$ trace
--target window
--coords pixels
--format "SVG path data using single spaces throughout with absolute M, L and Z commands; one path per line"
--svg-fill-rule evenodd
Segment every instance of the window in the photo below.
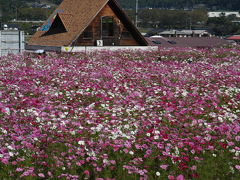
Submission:
M 85 30 L 83 34 L 83 38 L 86 39 L 92 39 L 93 37 L 93 33 L 92 26 L 88 26 Z
M 131 35 L 127 29 L 125 28 L 124 27 L 122 34 L 122 38 L 127 39 L 131 37 Z
M 43 34 L 45 35 L 49 35 L 61 33 L 67 32 L 67 31 L 59 15 L 57 13 L 57 15 L 54 20 L 49 29 L 46 33 Z
M 170 40 L 166 41 L 171 44 L 178 44 L 174 41 Z
M 102 36 L 114 36 L 114 21 L 113 17 L 105 16 L 107 17 L 102 17 Z
M 161 44 L 161 42 L 157 40 L 156 40 L 151 41 L 155 44 Z

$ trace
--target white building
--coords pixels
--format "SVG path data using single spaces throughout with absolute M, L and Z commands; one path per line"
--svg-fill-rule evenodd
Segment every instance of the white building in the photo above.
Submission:
M 164 30 L 166 31 L 162 31 L 157 34 L 164 37 L 211 37 L 212 35 L 206 30 Z
M 212 12 L 208 12 L 208 17 L 211 18 L 216 17 L 227 16 L 234 15 L 239 18 L 240 18 L 240 13 L 236 11 L 214 11 Z

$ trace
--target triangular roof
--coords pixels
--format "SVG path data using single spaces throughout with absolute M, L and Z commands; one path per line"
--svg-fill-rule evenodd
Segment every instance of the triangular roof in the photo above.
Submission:
M 107 4 L 110 5 L 113 10 L 122 22 L 128 29 L 136 40 L 142 45 L 147 45 L 147 42 L 128 17 L 125 13 L 120 7 L 116 0 L 64 0 L 44 24 L 34 35 L 30 40 L 28 44 L 31 45 L 55 46 L 71 46 L 75 40 L 79 37 L 99 13 Z M 50 28 L 52 24 L 56 17 L 59 16 L 67 31 L 64 33 L 59 33 L 48 35 L 44 35 Z

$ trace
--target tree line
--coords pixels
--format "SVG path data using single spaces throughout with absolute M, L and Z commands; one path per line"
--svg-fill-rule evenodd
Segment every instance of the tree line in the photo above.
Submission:
M 212 29 L 216 35 L 224 36 L 225 35 L 239 33 L 240 25 L 232 22 L 240 20 L 235 17 L 228 17 L 212 18 L 208 18 L 207 11 L 205 8 L 192 9 L 187 11 L 180 8 L 174 10 L 160 7 L 183 7 L 188 4 L 189 8 L 195 4 L 205 2 L 212 3 L 212 5 L 219 5 L 223 6 L 225 0 L 221 0 L 222 4 L 217 0 L 209 0 L 207 1 L 201 0 L 139 0 L 139 7 L 156 7 L 154 8 L 139 8 L 138 18 L 139 16 L 138 26 L 142 28 L 155 29 Z M 46 20 L 50 15 L 55 8 L 49 9 L 28 7 L 26 3 L 33 1 L 31 0 L 27 0 L 23 1 L 19 0 L 0 0 L 0 7 L 2 10 L 3 18 L 1 19 L 5 22 L 13 19 L 26 20 Z M 130 18 L 134 21 L 135 17 L 135 9 L 131 9 L 135 4 L 135 0 L 129 1 L 119 0 L 122 5 L 125 9 Z M 26 24 L 20 25 L 25 31 L 30 33 L 34 33 L 33 29 L 31 29 L 32 25 Z M 50 3 L 55 4 L 59 4 L 62 0 L 49 0 Z M 228 4 L 234 4 L 234 2 L 237 6 L 240 2 L 233 0 L 228 0 Z M 41 3 L 41 0 L 33 2 L 37 2 Z
M 239 11 L 240 7 L 240 1 L 238 0 L 139 0 L 139 7 L 142 8 L 156 8 L 167 9 L 171 8 L 180 9 L 188 8 L 190 9 L 200 5 L 204 5 L 202 6 L 205 7 L 211 10 L 235 10 Z M 123 7 L 124 8 L 135 8 L 135 0 L 130 1 L 128 0 L 118 0 L 119 2 Z

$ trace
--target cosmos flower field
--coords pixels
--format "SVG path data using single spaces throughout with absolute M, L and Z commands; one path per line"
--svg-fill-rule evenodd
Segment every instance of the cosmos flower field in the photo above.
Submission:
M 11 55 L 0 59 L 0 179 L 10 180 L 23 179 L 31 180 L 44 179 L 67 179 L 71 180 L 94 179 L 98 180 L 167 179 L 171 180 L 200 179 L 206 180 L 225 179 L 233 180 L 240 179 L 240 48 L 220 48 L 204 50 L 184 49 L 164 49 L 157 52 L 131 52 L 127 51 L 117 52 L 97 52 L 89 54 L 50 54 L 45 57 L 31 55 L 15 56 Z

